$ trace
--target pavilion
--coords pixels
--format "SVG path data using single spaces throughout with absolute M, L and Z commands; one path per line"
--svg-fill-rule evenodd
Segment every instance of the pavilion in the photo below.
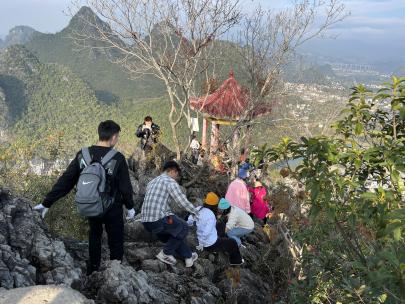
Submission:
M 219 143 L 219 135 L 220 125 L 235 125 L 241 120 L 249 118 L 253 118 L 270 113 L 271 111 L 271 106 L 267 104 L 262 104 L 252 105 L 248 91 L 239 84 L 234 77 L 234 73 L 231 71 L 228 79 L 226 79 L 218 89 L 211 94 L 196 98 L 190 98 L 190 105 L 192 109 L 203 114 L 202 146 L 206 151 L 207 147 L 207 138 L 208 122 L 212 122 L 210 145 L 210 152 L 211 154 L 217 151 Z M 234 135 L 234 141 L 237 137 L 237 131 Z

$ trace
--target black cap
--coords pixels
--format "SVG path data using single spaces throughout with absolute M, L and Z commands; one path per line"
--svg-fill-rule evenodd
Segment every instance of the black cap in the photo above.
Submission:
M 179 165 L 176 161 L 170 160 L 172 161 L 166 161 L 163 167 L 163 171 L 166 171 L 170 169 L 175 169 L 180 173 L 181 173 L 181 169 Z

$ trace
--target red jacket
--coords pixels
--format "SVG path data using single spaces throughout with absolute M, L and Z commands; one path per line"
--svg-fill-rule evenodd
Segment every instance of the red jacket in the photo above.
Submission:
M 264 219 L 266 215 L 270 211 L 268 203 L 264 200 L 265 195 L 266 196 L 267 192 L 266 188 L 262 186 L 258 186 L 260 187 L 249 187 L 248 190 L 251 194 L 251 213 L 256 217 L 260 219 Z

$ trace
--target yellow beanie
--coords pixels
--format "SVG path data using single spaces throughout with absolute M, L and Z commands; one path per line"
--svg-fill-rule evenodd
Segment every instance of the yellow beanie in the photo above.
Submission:
M 219 197 L 213 192 L 209 192 L 206 196 L 206 199 L 205 197 L 204 202 L 208 205 L 209 205 L 213 206 L 218 205 L 219 201 Z

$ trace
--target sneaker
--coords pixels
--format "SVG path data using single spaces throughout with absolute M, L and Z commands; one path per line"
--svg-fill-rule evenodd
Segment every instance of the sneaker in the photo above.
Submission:
M 194 252 L 193 251 L 192 256 L 193 257 L 185 259 L 185 265 L 187 268 L 192 267 L 194 263 L 198 258 L 198 254 Z
M 156 257 L 158 257 L 156 258 L 163 262 L 170 265 L 175 265 L 177 261 L 172 255 L 168 255 L 164 254 L 163 250 L 162 249 Z
M 245 262 L 243 258 L 241 262 L 242 263 L 230 263 L 230 266 L 240 266 L 244 264 Z

